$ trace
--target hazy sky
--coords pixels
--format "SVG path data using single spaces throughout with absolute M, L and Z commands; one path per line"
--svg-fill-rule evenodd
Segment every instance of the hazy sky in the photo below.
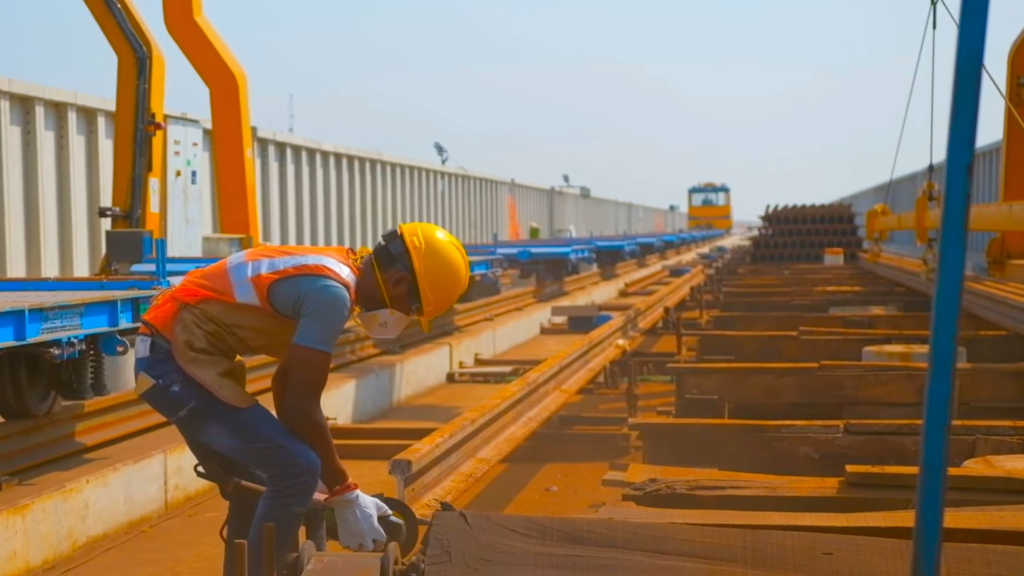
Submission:
M 660 206 L 684 202 L 685 188 L 698 181 L 721 180 L 732 186 L 738 218 L 759 215 L 766 204 L 827 201 L 887 179 L 929 0 L 616 0 L 419 0 L 301 0 L 286 8 L 283 0 L 206 0 L 206 13 L 248 71 L 253 123 L 279 131 L 287 128 L 289 92 L 296 101 L 296 133 L 303 137 L 435 162 L 432 142 L 441 141 L 456 161 L 469 169 L 546 185 L 557 184 L 564 172 L 596 194 Z M 4 0 L 5 31 L 0 36 L 0 76 L 114 98 L 116 59 L 82 1 Z M 167 109 L 209 117 L 208 92 L 165 31 L 159 0 L 135 0 L 161 43 L 168 60 Z M 986 63 L 1003 85 L 1007 51 L 1024 25 L 1024 0 L 992 0 Z M 908 172 L 928 164 L 928 54 L 926 50 L 897 173 Z M 936 91 L 936 155 L 944 156 L 956 32 L 940 6 Z M 986 80 L 978 143 L 987 143 L 1002 137 L 1002 101 Z M 960 0 L 947 0 L 958 16 Z

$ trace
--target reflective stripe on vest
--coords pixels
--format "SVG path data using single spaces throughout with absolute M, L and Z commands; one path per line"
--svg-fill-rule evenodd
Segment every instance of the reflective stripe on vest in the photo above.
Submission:
M 330 269 L 335 272 L 352 286 L 356 284 L 356 277 L 352 270 L 342 262 L 330 257 L 318 255 L 297 255 L 274 258 L 266 258 L 250 260 L 246 260 L 246 251 L 233 253 L 227 260 L 227 271 L 231 284 L 236 302 L 257 306 L 261 304 L 252 281 L 254 277 L 264 274 L 277 272 L 292 267 L 311 265 L 319 265 Z

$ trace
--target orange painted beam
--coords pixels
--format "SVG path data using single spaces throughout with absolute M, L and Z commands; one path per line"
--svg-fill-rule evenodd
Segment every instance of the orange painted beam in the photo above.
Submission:
M 1024 40 L 1024 31 L 1017 38 L 1012 46 L 1008 56 L 1007 69 L 1006 94 L 1008 102 L 1005 112 L 1002 154 L 1001 202 L 1024 202 L 1024 129 L 1019 120 L 1024 117 Z M 1017 259 L 1024 258 L 1024 232 L 1007 232 L 1002 235 L 1003 239 L 1002 247 L 1004 259 Z
M 203 0 L 163 0 L 165 23 L 170 34 L 209 89 L 214 130 L 213 144 L 220 233 L 245 235 L 250 238 L 251 245 L 259 244 L 259 229 L 253 143 L 246 74 L 243 68 L 203 13 Z
M 118 0 L 132 28 L 148 52 L 150 60 L 149 89 L 149 101 L 140 103 L 136 99 L 138 67 L 135 54 L 126 36 L 103 0 L 83 0 L 118 58 L 115 119 L 112 206 L 127 212 L 130 208 L 133 158 L 136 137 L 135 116 L 138 105 L 148 107 L 150 122 L 164 122 L 165 62 L 161 49 L 130 0 Z M 164 163 L 164 136 L 158 132 L 151 140 L 143 201 L 141 226 L 153 232 L 154 237 L 164 236 L 161 215 L 165 210 L 163 175 Z M 114 218 L 112 224 L 115 229 L 126 228 L 130 225 L 126 218 Z
M 1024 201 L 973 205 L 970 210 L 968 226 L 970 231 L 985 231 L 1024 234 Z M 919 217 L 925 229 L 932 230 L 938 229 L 940 220 L 940 208 L 932 207 L 918 214 L 912 211 L 894 214 L 878 214 L 871 229 L 878 233 L 899 230 L 916 230 Z

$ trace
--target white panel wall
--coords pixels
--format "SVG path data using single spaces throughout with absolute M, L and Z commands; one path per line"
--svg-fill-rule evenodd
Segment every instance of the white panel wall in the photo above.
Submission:
M 687 227 L 685 214 L 600 198 L 582 198 L 576 193 L 329 144 L 254 128 L 259 209 L 263 240 L 274 244 L 371 245 L 384 230 L 403 220 L 430 220 L 447 228 L 468 244 L 508 238 L 510 197 L 514 199 L 522 235 L 526 238 L 531 221 L 541 225 L 544 237 L 572 224 L 580 236 L 677 230 Z M 110 205 L 114 101 L 0 77 L 0 276 L 77 276 L 95 273 L 104 250 L 103 232 L 110 222 L 96 217 L 98 207 Z M 204 122 L 203 153 L 199 183 L 203 197 L 202 234 L 216 233 L 218 218 L 209 122 Z

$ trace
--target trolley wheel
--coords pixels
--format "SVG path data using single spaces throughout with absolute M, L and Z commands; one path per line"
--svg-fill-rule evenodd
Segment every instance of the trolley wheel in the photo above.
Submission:
M 294 567 L 292 573 L 286 576 L 300 576 L 304 571 L 306 566 L 316 553 L 317 551 L 313 541 L 305 540 L 300 546 L 293 565 L 290 561 L 290 565 Z
M 380 576 L 399 576 L 402 566 L 402 558 L 401 551 L 398 544 L 394 542 L 389 542 L 385 548 L 381 558 Z
M 3 355 L 5 380 L 4 401 L 0 403 L 5 412 L 10 409 L 9 413 L 2 414 L 5 419 L 30 418 L 47 415 L 54 410 L 58 402 L 55 386 L 60 377 L 61 372 L 60 367 L 39 354 L 14 352 Z

